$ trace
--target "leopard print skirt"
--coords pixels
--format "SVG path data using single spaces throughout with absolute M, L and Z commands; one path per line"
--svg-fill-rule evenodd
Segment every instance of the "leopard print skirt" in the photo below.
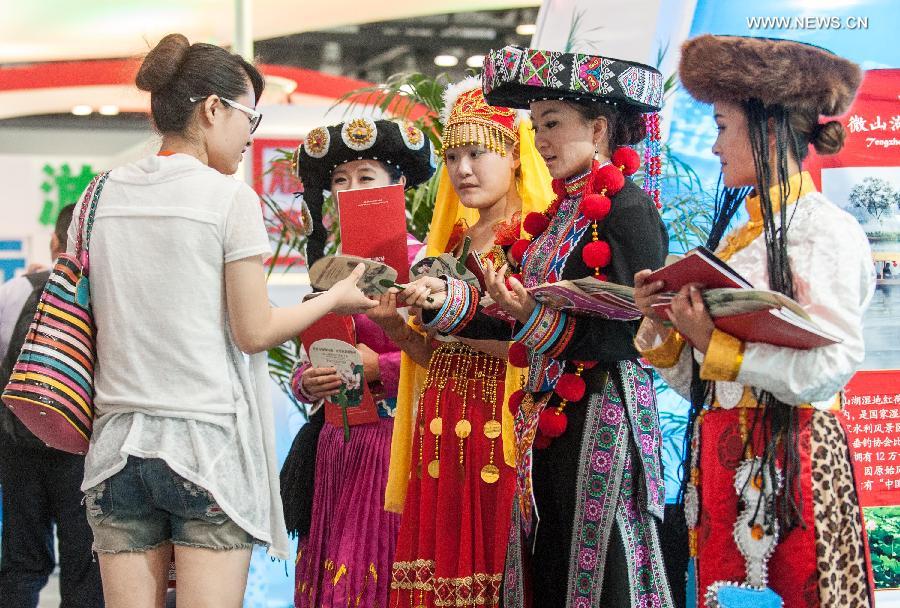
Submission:
M 819 605 L 823 607 L 870 608 L 872 604 L 868 582 L 859 503 L 854 483 L 851 459 L 844 431 L 834 412 L 816 411 L 811 422 L 811 456 L 814 523 L 818 577 Z

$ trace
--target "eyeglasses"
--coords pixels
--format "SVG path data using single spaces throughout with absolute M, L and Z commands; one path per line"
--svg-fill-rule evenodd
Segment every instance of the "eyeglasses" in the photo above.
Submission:
M 250 122 L 250 133 L 252 134 L 257 130 L 262 118 L 262 113 L 255 109 L 246 106 L 230 99 L 218 96 L 220 100 L 229 106 L 242 112 L 247 116 Z M 193 103 L 203 100 L 211 96 L 211 95 L 204 96 L 190 97 L 189 101 Z

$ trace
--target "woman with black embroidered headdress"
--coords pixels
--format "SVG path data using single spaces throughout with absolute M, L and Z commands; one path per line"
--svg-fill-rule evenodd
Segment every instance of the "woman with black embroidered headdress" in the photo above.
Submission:
M 635 276 L 636 301 L 647 316 L 635 343 L 673 389 L 692 400 L 691 436 L 684 491 L 691 559 L 688 588 L 697 590 L 691 606 L 745 606 L 869 606 L 861 523 L 846 440 L 838 418 L 840 391 L 862 362 L 865 352 L 862 335 L 863 315 L 874 286 L 868 241 L 855 220 L 816 191 L 810 175 L 801 169 L 810 144 L 823 154 L 839 152 L 845 135 L 839 121 L 819 122 L 819 117 L 839 115 L 849 107 L 860 81 L 859 67 L 820 48 L 791 41 L 705 35 L 688 41 L 683 48 L 679 75 L 688 93 L 702 102 L 713 103 L 719 135 L 712 149 L 721 162 L 727 201 L 717 211 L 711 248 L 715 247 L 738 207 L 734 189 L 755 188 L 745 202 L 750 221 L 728 235 L 716 254 L 757 287 L 773 289 L 796 299 L 819 326 L 842 339 L 841 343 L 805 350 L 741 341 L 715 328 L 703 303 L 701 286 L 687 286 L 672 300 L 669 330 L 651 307 L 664 285 L 646 282 L 646 271 Z
M 606 606 L 614 607 L 673 606 L 661 557 L 657 523 L 662 516 L 664 493 L 660 463 L 661 436 L 651 378 L 638 362 L 633 342 L 637 321 L 607 319 L 560 311 L 536 302 L 522 287 L 593 276 L 628 285 L 637 269 L 662 266 L 669 242 L 653 198 L 628 179 L 641 162 L 630 146 L 642 141 L 647 131 L 647 114 L 658 110 L 662 101 L 662 77 L 655 68 L 621 60 L 581 54 L 567 54 L 508 46 L 486 58 L 483 85 L 488 103 L 531 110 L 536 147 L 552 175 L 556 198 L 545 212 L 527 214 L 522 226 L 534 239 L 517 241 L 510 253 L 521 261 L 522 274 L 505 284 L 503 274 L 487 269 L 487 294 L 517 321 L 511 332 L 509 322 L 486 315 L 479 303 L 483 295 L 452 278 L 417 281 L 404 292 L 404 299 L 422 306 L 427 325 L 444 334 L 517 341 L 508 354 L 511 363 L 529 369 L 525 389 L 509 397 L 515 416 L 517 488 L 502 599 L 506 608 Z
M 281 474 L 286 524 L 300 539 L 296 566 L 295 607 L 386 606 L 400 517 L 383 509 L 399 380 L 400 354 L 398 346 L 366 314 L 353 315 L 354 328 L 364 367 L 364 378 L 376 400 L 379 422 L 354 426 L 348 441 L 344 439 L 343 429 L 323 422 L 321 408 L 298 434 Z M 429 179 L 435 170 L 433 149 L 428 137 L 411 123 L 358 117 L 333 126 L 323 126 L 311 130 L 295 155 L 296 169 L 304 187 L 304 197 L 315 220 L 313 232 L 321 228 L 321 207 L 324 189 L 334 193 L 353 189 L 383 187 L 394 183 L 414 188 Z M 343 382 L 334 367 L 314 367 L 302 363 L 293 372 L 291 386 L 298 400 L 318 406 L 337 392 Z M 324 254 L 324 240 L 309 239 L 306 252 L 310 264 Z M 410 264 L 422 245 L 409 235 L 407 246 Z

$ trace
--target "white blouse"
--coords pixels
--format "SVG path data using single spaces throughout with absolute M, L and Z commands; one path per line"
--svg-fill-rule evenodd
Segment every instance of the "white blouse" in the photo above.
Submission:
M 83 491 L 93 487 L 123 469 L 129 456 L 163 459 L 174 472 L 209 491 L 226 514 L 246 532 L 269 547 L 270 555 L 287 560 L 290 553 L 279 490 L 274 424 L 265 351 L 246 358 L 236 346 L 229 327 L 224 278 L 225 263 L 271 252 L 258 197 L 249 187 L 206 166 L 190 155 L 154 156 L 113 170 L 100 196 L 90 246 L 91 302 L 97 327 L 97 362 L 95 368 L 95 422 L 86 458 Z M 69 230 L 70 251 L 75 247 L 76 221 Z
M 746 343 L 736 382 L 716 381 L 715 390 L 719 404 L 726 408 L 736 406 L 745 386 L 770 393 L 783 402 L 794 405 L 809 403 L 820 409 L 830 409 L 834 397 L 847 383 L 864 360 L 863 316 L 874 292 L 875 274 L 869 242 L 857 221 L 818 192 L 812 192 L 800 198 L 787 212 L 789 222 L 787 248 L 793 274 L 795 298 L 817 325 L 842 339 L 840 343 L 807 350 L 801 350 L 760 343 Z M 765 240 L 762 234 L 728 260 L 728 264 L 757 288 L 769 288 Z M 679 394 L 688 399 L 691 380 L 691 348 L 685 347 L 675 367 L 658 369 L 663 379 Z M 644 323 L 636 337 L 637 348 L 645 351 L 659 345 L 662 340 L 649 323 Z M 697 351 L 694 355 L 701 364 L 704 356 Z

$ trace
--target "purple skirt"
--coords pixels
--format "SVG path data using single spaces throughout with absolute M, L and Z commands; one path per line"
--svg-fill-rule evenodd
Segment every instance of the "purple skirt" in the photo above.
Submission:
M 350 440 L 345 443 L 342 429 L 326 424 L 319 438 L 316 465 L 313 510 L 309 537 L 299 545 L 296 570 L 295 607 L 300 608 L 324 608 L 353 606 L 382 608 L 387 605 L 392 566 L 400 522 L 400 515 L 387 512 L 383 508 L 389 465 L 393 418 L 381 418 L 378 423 L 351 427 Z

